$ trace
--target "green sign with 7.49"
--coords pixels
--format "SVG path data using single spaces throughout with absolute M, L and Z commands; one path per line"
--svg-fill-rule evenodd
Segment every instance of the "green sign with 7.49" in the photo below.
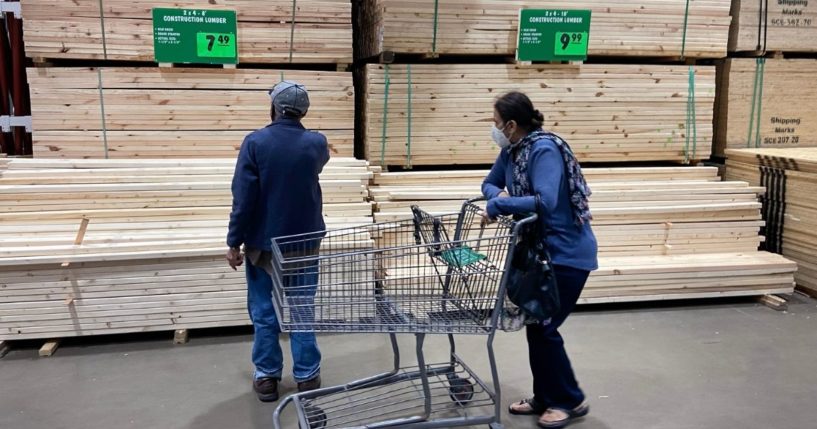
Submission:
M 238 64 L 237 36 L 237 21 L 235 11 L 190 9 L 153 8 L 154 49 L 156 62 L 162 63 Z
M 520 13 L 517 52 L 517 61 L 578 61 L 587 59 L 587 50 L 589 45 L 591 10 L 557 10 L 535 9 L 521 9 Z

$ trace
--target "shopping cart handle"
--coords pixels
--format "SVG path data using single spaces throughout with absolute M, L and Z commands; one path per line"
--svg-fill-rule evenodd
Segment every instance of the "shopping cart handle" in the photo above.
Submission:
M 473 203 L 482 201 L 486 201 L 488 199 L 484 196 L 479 196 L 477 197 L 476 197 L 466 200 L 466 203 Z
M 281 424 L 281 415 L 282 411 L 286 408 L 288 404 L 294 401 L 295 395 L 289 395 L 282 400 L 279 404 L 274 411 L 273 416 L 273 427 L 276 429 L 282 429 L 283 427 Z

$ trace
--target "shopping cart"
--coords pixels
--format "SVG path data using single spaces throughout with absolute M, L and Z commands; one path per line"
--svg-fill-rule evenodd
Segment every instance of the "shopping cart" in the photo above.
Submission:
M 391 371 L 346 384 L 292 395 L 284 399 L 274 412 L 274 426 L 281 429 L 281 412 L 291 404 L 295 407 L 300 429 L 337 428 L 445 428 L 485 424 L 500 429 L 500 390 L 493 346 L 493 339 L 506 302 L 504 277 L 513 249 L 524 226 L 537 220 L 534 215 L 519 221 L 501 217 L 496 223 L 485 224 L 475 199 L 464 203 L 459 213 L 434 216 L 412 206 L 413 218 L 404 220 L 274 239 L 272 248 L 273 300 L 283 332 L 389 333 L 395 363 Z M 454 334 L 487 335 L 487 351 L 493 385 L 487 384 L 456 354 Z M 423 348 L 426 334 L 448 334 L 451 356 L 441 363 L 426 364 Z M 401 367 L 397 333 L 413 333 L 416 337 L 417 366 Z

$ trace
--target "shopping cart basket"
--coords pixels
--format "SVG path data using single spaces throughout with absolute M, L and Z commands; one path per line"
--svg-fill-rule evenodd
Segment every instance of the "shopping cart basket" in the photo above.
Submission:
M 403 220 L 273 239 L 272 254 L 273 301 L 283 332 L 389 333 L 395 363 L 391 371 L 346 384 L 292 395 L 284 399 L 274 413 L 275 428 L 281 428 L 281 412 L 291 404 L 295 406 L 300 429 L 335 428 L 444 428 L 485 424 L 494 429 L 500 428 L 500 390 L 493 346 L 493 340 L 505 301 L 504 275 L 518 237 L 524 226 L 536 220 L 535 214 L 518 222 L 504 217 L 493 223 L 485 224 L 475 199 L 464 203 L 459 214 L 432 215 L 412 206 L 413 217 Z M 492 385 L 487 384 L 456 354 L 454 334 L 486 335 Z M 447 334 L 450 346 L 450 357 L 443 363 L 426 364 L 423 348 L 426 334 Z M 416 335 L 417 366 L 402 367 L 396 336 L 399 332 Z

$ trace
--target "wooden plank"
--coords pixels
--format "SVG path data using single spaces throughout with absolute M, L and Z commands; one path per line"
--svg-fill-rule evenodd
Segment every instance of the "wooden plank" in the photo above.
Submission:
M 719 93 L 714 150 L 714 155 L 723 156 L 726 150 L 757 147 L 770 148 L 809 147 L 817 146 L 817 92 L 817 59 L 767 59 L 761 67 L 754 58 L 733 58 L 724 61 L 719 67 Z M 754 128 L 750 135 L 750 122 Z M 757 80 L 758 90 L 754 89 Z M 753 119 L 753 104 L 755 115 Z
M 159 7 L 233 10 L 237 12 L 239 37 L 239 61 L 244 64 L 259 63 L 314 63 L 347 64 L 352 63 L 352 34 L 351 3 L 343 0 L 301 0 L 296 5 L 288 0 L 270 0 L 262 3 L 244 0 L 188 0 L 184 1 L 154 0 L 147 2 L 125 2 L 117 0 L 76 0 L 70 4 L 54 3 L 44 0 L 29 0 L 22 8 L 26 51 L 28 56 L 55 59 L 154 61 L 151 8 Z
M 804 1 L 784 1 L 760 2 L 749 0 L 732 0 L 732 12 L 733 20 L 729 36 L 729 52 L 817 52 L 817 8 L 812 2 Z
M 797 262 L 799 266 L 794 276 L 799 288 L 812 289 L 817 287 L 817 217 L 817 199 L 814 191 L 817 187 L 817 147 L 800 147 L 798 148 L 771 148 L 727 150 L 726 175 L 732 177 L 740 177 L 754 184 L 766 186 L 766 192 L 764 196 L 764 216 L 767 222 L 766 231 L 771 238 L 766 245 L 772 250 L 779 252 Z
M 781 311 L 786 311 L 788 308 L 788 301 L 778 295 L 769 295 L 763 295 L 758 298 L 758 302 L 774 310 Z
M 358 10 L 356 23 L 360 37 L 355 40 L 360 57 L 371 58 L 385 53 L 439 55 L 513 55 L 516 49 L 518 10 L 522 8 L 569 9 L 578 7 L 575 2 L 551 1 L 450 0 L 438 3 L 431 0 L 365 0 Z M 591 30 L 592 34 L 588 53 L 592 56 L 626 56 L 719 58 L 726 56 L 730 19 L 730 0 L 723 0 L 686 2 L 682 0 L 611 1 L 587 0 L 580 3 L 581 8 L 592 10 Z
M 55 353 L 59 346 L 61 340 L 50 340 L 43 345 L 39 350 L 39 357 L 50 357 Z
M 235 157 L 246 134 L 269 123 L 269 98 L 266 91 L 282 79 L 292 79 L 304 84 L 310 92 L 311 108 L 304 122 L 304 126 L 326 134 L 332 156 L 351 157 L 354 151 L 354 91 L 351 73 L 314 71 L 231 69 L 152 68 L 32 68 L 27 71 L 31 91 L 34 150 L 37 158 L 103 158 L 107 156 L 113 158 L 218 158 Z M 103 95 L 100 99 L 100 76 Z M 105 114 L 102 118 L 103 103 Z
M 186 344 L 189 340 L 189 331 L 186 329 L 179 329 L 174 332 L 174 336 L 173 343 L 177 345 L 184 344 Z
M 545 128 L 559 134 L 567 140 L 579 159 L 586 162 L 655 161 L 675 161 L 706 159 L 710 156 L 715 88 L 715 70 L 711 67 L 652 66 L 630 65 L 554 65 L 530 67 L 507 65 L 450 65 L 414 64 L 410 65 L 370 65 L 366 67 L 364 125 L 359 131 L 364 142 L 366 158 L 375 163 L 386 165 L 423 165 L 490 164 L 496 159 L 499 150 L 490 138 L 494 101 L 498 95 L 515 90 L 527 92 L 545 116 Z M 687 137 L 686 128 L 690 69 L 695 73 L 695 100 L 697 135 Z M 409 67 L 412 91 L 408 91 Z M 389 82 L 387 96 L 386 75 Z
M 54 338 L 124 332 L 173 331 L 202 327 L 246 325 L 246 287 L 242 273 L 230 270 L 223 261 L 223 235 L 230 203 L 228 187 L 235 160 L 14 160 L 0 172 L 0 216 L 0 319 L 0 340 Z M 586 174 L 597 194 L 591 204 L 597 217 L 593 224 L 600 242 L 600 269 L 592 275 L 585 294 L 586 300 L 661 299 L 707 296 L 756 295 L 791 292 L 795 265 L 781 256 L 759 252 L 760 204 L 755 201 L 760 188 L 743 182 L 719 182 L 716 168 L 654 168 L 586 169 Z M 338 159 L 331 162 L 321 179 L 327 201 L 338 195 L 343 202 L 326 202 L 327 224 L 340 227 L 357 218 L 371 223 L 371 204 L 364 199 L 373 196 L 380 215 L 409 217 L 408 205 L 418 202 L 432 210 L 458 211 L 464 195 L 476 195 L 485 171 L 386 173 L 368 167 L 366 162 Z M 333 287 L 353 292 L 360 301 L 360 312 L 373 311 L 375 273 L 363 272 L 340 277 L 337 271 L 319 269 L 321 283 L 315 309 L 323 319 L 344 318 L 343 309 L 333 308 Z M 365 249 L 414 241 L 413 235 L 387 233 L 371 236 L 367 227 L 343 239 L 340 232 L 330 232 L 324 240 L 322 251 Z M 81 246 L 74 245 L 77 225 L 83 216 L 91 219 Z M 20 239 L 21 228 L 32 232 Z M 59 264 L 70 260 L 68 268 Z M 141 208 L 130 204 L 147 203 Z

